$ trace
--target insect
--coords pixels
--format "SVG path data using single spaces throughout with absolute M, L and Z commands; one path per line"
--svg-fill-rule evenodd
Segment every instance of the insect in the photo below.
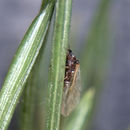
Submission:
M 65 71 L 64 85 L 63 90 L 62 104 L 61 109 L 61 114 L 64 116 L 68 116 L 73 110 L 77 105 L 79 103 L 80 97 L 81 88 L 80 75 L 80 67 L 79 62 L 73 54 L 71 50 L 69 49 L 68 48 L 66 60 Z

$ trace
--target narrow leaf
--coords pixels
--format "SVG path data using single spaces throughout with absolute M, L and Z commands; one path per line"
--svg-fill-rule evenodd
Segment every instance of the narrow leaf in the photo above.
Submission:
M 89 88 L 94 87 L 96 96 L 95 94 L 96 99 L 98 99 L 98 97 L 101 91 L 101 89 L 103 86 L 105 80 L 107 69 L 108 69 L 109 53 L 108 54 L 111 44 L 110 45 L 109 32 L 109 28 L 108 23 L 109 19 L 108 15 L 109 7 L 111 1 L 105 0 L 101 0 L 99 5 L 99 9 L 96 13 L 92 26 L 92 27 L 88 36 L 82 57 L 81 66 L 83 70 L 82 72 L 83 84 L 83 89 L 85 90 Z M 85 130 L 90 129 L 91 125 L 91 122 L 87 123 L 89 124 L 84 124 L 84 128 Z M 88 115 L 85 119 L 91 121 L 93 114 L 94 111 L 92 111 L 89 117 Z M 92 100 L 93 104 L 95 101 L 96 100 Z
M 95 16 L 94 19 L 91 30 L 90 30 L 82 55 L 83 53 L 81 61 L 81 66 L 84 71 L 82 72 L 82 76 L 84 83 L 84 89 L 93 86 L 100 86 L 104 79 L 105 70 L 107 67 L 109 45 L 110 47 L 109 41 L 108 16 L 108 12 L 110 1 L 105 0 L 101 0 L 101 2 L 99 6 L 99 11 L 97 11 Z
M 19 129 L 22 130 L 33 130 L 34 126 L 35 126 L 34 122 L 34 118 L 36 105 L 36 95 L 37 97 L 36 92 L 37 92 L 36 88 L 35 84 L 36 86 L 36 80 L 35 76 L 37 75 L 34 75 L 35 70 L 33 68 L 33 70 L 30 74 L 27 82 L 25 86 L 24 92 L 22 96 L 22 102 L 21 102 L 19 107 L 20 107 L 19 125 Z
M 42 79 L 46 76 L 44 76 L 45 72 L 45 59 L 44 52 L 48 37 L 48 33 L 50 29 L 48 29 L 48 30 L 43 42 L 43 45 L 40 50 L 39 54 L 33 67 L 25 85 L 25 87 L 24 91 L 22 95 L 22 101 L 19 106 L 20 107 L 19 120 L 19 129 L 22 130 L 31 130 L 40 129 L 41 126 L 37 125 L 40 124 L 39 122 L 42 122 L 42 124 L 44 124 L 43 121 L 41 121 L 41 117 L 43 116 L 41 113 L 43 113 L 44 109 L 42 107 L 42 110 L 40 112 L 40 115 L 38 115 L 39 113 L 38 113 L 41 106 L 39 106 L 39 102 L 40 104 L 42 100 L 43 102 L 43 97 L 42 95 L 42 99 L 40 99 L 42 94 L 43 96 L 45 92 L 44 93 L 43 89 L 45 85 L 42 81 L 45 79 Z M 48 27 L 50 28 L 50 26 Z M 40 117 L 40 121 L 39 119 Z
M 48 106 L 47 111 L 46 126 L 46 130 L 59 130 L 60 114 L 61 105 L 63 86 L 64 76 L 65 68 L 65 64 L 66 56 L 68 45 L 68 41 L 70 26 L 70 21 L 72 4 L 72 0 L 57 0 L 56 5 L 55 21 L 53 38 L 52 47 L 52 54 L 51 63 L 50 74 L 49 83 L 48 87 L 49 89 Z
M 19 98 L 23 90 L 24 86 L 25 83 L 28 76 L 35 61 L 43 42 L 44 37 L 46 33 L 46 31 L 48 27 L 49 21 L 52 11 L 54 3 L 55 2 L 49 2 L 49 3 L 44 9 L 34 20 L 32 24 L 25 35 L 14 57 L 11 65 L 7 75 L 1 91 L 0 94 L 0 129 L 5 130 L 3 129 L 7 129 L 9 123 L 14 111 Z

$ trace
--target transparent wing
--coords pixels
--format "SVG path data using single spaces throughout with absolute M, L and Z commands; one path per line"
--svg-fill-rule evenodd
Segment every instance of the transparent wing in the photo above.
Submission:
M 74 76 L 75 78 L 74 77 L 72 85 L 69 86 L 69 85 L 64 88 L 63 93 L 62 103 L 61 110 L 61 114 L 64 116 L 68 116 L 73 110 L 77 105 L 79 103 L 81 90 L 81 81 L 80 72 L 80 68 L 78 64 L 77 67 L 78 71 L 77 69 L 76 72 Z

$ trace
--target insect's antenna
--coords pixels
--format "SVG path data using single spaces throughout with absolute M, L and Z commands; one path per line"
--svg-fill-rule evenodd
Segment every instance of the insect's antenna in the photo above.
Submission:
M 70 45 L 69 44 L 67 48 L 65 47 L 67 53 L 70 49 Z
M 66 47 L 65 48 L 66 50 L 70 50 L 70 44 Z

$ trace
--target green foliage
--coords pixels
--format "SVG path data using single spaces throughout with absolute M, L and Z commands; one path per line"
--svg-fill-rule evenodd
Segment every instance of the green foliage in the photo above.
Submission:
M 107 25 L 108 17 L 108 6 L 110 2 L 106 0 L 102 0 L 100 6 L 95 18 L 91 29 L 89 34 L 80 59 L 81 63 L 82 81 L 83 94 L 80 102 L 75 111 L 71 113 L 69 117 L 64 117 L 60 116 L 61 105 L 64 80 L 65 66 L 66 54 L 69 44 L 70 25 L 71 17 L 72 4 L 72 0 L 43 0 L 42 2 L 40 11 L 32 23 L 24 37 L 14 57 L 9 70 L 5 79 L 2 89 L 0 93 L 0 129 L 5 130 L 8 126 L 10 121 L 21 95 L 22 95 L 22 102 L 19 107 L 20 107 L 20 129 L 23 130 L 43 129 L 48 130 L 57 130 L 61 129 L 66 130 L 84 130 L 88 129 L 89 124 L 92 117 L 93 109 L 96 95 L 99 90 L 99 88 L 102 84 L 104 79 L 105 73 L 104 73 L 107 66 L 108 52 L 108 30 L 109 30 Z M 49 67 L 46 69 L 48 56 L 50 53 L 48 50 L 51 50 L 51 62 L 49 73 L 49 80 L 47 83 L 47 72 Z M 48 38 L 52 43 L 52 48 L 45 48 L 45 44 L 48 43 Z M 39 107 L 39 100 L 47 102 Z M 48 30 L 50 26 L 50 21 L 54 21 L 53 27 Z M 45 126 L 38 126 L 38 122 L 42 123 Z M 53 30 L 53 34 L 51 36 L 47 35 Z M 50 19 L 53 14 L 54 18 Z M 44 110 L 45 114 L 41 114 Z M 40 96 L 43 94 L 45 96 Z M 45 104 L 47 105 L 45 108 Z
M 24 87 L 24 85 L 30 72 L 33 65 L 35 61 L 41 47 L 50 21 L 50 18 L 52 11 L 54 3 L 52 2 L 46 6 L 46 7 L 34 20 L 24 37 L 14 57 L 11 65 L 7 75 L 1 91 L 0 94 L 0 128 L 4 130 L 5 129 L 6 129 L 9 123 L 15 109 L 17 103 L 20 97 Z
M 60 117 L 60 113 L 62 97 L 63 86 L 65 69 L 65 62 L 68 45 L 68 40 L 70 24 L 70 20 L 72 1 L 70 0 L 57 0 L 56 5 L 55 21 L 53 37 L 52 44 L 52 53 L 51 64 L 50 73 L 48 89 L 49 88 L 48 104 L 46 121 L 45 128 L 47 130 L 57 130 L 59 129 Z
M 101 0 L 101 4 L 100 5 L 99 10 L 96 14 L 94 18 L 92 26 L 87 38 L 86 42 L 82 55 L 81 64 L 83 71 L 82 75 L 84 82 L 84 89 L 87 87 L 100 86 L 104 79 L 105 75 L 104 76 L 106 67 L 107 69 L 108 57 L 108 51 L 110 47 L 109 34 L 108 17 L 108 13 L 109 5 L 110 1 L 105 0 Z

